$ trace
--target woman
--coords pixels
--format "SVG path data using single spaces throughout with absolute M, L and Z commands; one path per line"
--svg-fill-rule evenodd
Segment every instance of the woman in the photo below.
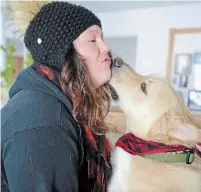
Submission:
M 13 2 L 10 8 L 13 22 L 18 25 L 18 30 L 24 37 L 24 41 L 25 45 L 30 52 L 34 61 L 33 65 L 21 71 L 9 92 L 10 99 L 2 110 L 2 191 L 11 191 L 20 192 L 35 191 L 42 192 L 49 191 L 106 191 L 108 181 L 111 173 L 110 158 L 108 143 L 104 135 L 107 130 L 107 126 L 104 119 L 108 112 L 110 101 L 110 94 L 109 87 L 107 83 L 111 76 L 111 59 L 108 48 L 103 39 L 100 20 L 90 11 L 82 7 L 65 2 L 55 2 L 44 4 L 45 3 L 34 1 L 36 2 Z

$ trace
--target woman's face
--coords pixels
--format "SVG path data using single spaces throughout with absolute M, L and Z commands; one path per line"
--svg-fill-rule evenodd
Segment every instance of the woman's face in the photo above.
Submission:
M 102 31 L 100 27 L 96 25 L 93 25 L 86 30 L 73 42 L 75 49 L 81 56 L 84 61 L 84 63 L 86 66 L 89 73 L 90 79 L 92 83 L 93 88 L 96 88 L 102 85 L 108 81 L 111 77 L 111 69 L 110 67 L 111 63 L 111 59 L 108 54 L 109 53 L 109 49 L 107 45 L 105 43 L 103 39 L 103 36 Z

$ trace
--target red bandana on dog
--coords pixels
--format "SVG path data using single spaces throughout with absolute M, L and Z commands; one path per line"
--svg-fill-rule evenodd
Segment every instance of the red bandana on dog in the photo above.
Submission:
M 151 141 L 146 141 L 141 139 L 130 133 L 128 133 L 124 135 L 117 141 L 116 146 L 121 148 L 127 152 L 134 155 L 143 155 L 160 153 L 169 152 L 174 152 L 188 150 L 190 149 L 182 145 L 167 145 L 162 143 Z M 197 155 L 201 158 L 201 151 L 195 146 L 192 148 Z M 201 141 L 200 143 L 196 143 L 200 146 L 201 146 Z

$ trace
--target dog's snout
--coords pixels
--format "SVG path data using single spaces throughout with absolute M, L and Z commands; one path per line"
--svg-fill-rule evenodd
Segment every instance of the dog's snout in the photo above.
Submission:
M 117 58 L 113 59 L 113 66 L 116 67 L 120 67 L 122 64 L 122 59 L 119 57 L 115 57 Z

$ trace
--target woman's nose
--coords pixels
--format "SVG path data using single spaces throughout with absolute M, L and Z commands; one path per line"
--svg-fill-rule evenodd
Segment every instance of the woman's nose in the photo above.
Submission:
M 109 52 L 109 48 L 105 42 L 103 40 L 101 44 L 101 48 L 100 52 L 103 53 L 108 53 Z

